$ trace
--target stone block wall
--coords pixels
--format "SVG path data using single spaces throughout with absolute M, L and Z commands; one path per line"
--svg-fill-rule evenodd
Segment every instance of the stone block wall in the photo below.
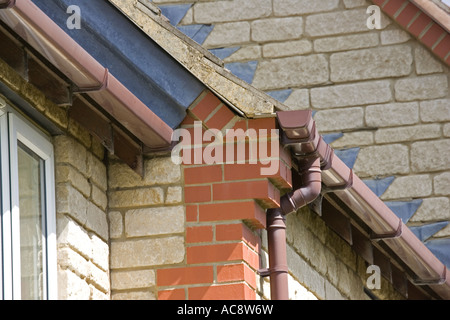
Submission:
M 291 188 L 290 161 L 284 154 L 276 155 L 273 151 L 274 144 L 279 147 L 278 135 L 273 137 L 269 135 L 275 127 L 275 118 L 254 120 L 246 120 L 236 115 L 211 92 L 206 90 L 191 106 L 187 117 L 180 127 L 192 139 L 182 140 L 183 150 L 179 150 L 182 158 L 182 178 L 184 182 L 183 197 L 186 212 L 185 221 L 185 255 L 183 260 L 168 266 L 158 266 L 156 273 L 158 292 L 158 299 L 244 299 L 253 300 L 260 296 L 260 287 L 257 278 L 257 271 L 261 265 L 261 229 L 265 227 L 265 209 L 279 205 L 280 192 Z M 261 168 L 267 167 L 262 160 L 272 160 L 278 167 L 277 171 L 267 176 L 261 175 Z M 220 136 L 227 137 L 230 132 L 226 129 L 235 129 L 238 134 L 224 144 L 218 143 L 216 150 L 212 143 Z M 265 154 L 260 153 L 262 146 L 270 148 Z M 252 128 L 257 135 L 245 136 Z M 257 163 L 251 164 L 252 155 L 256 155 Z M 214 161 L 209 161 L 208 155 L 215 156 Z M 254 141 L 258 148 L 251 152 Z M 212 132 L 218 136 L 208 136 Z
M 309 209 L 303 208 L 296 213 L 288 216 L 287 222 L 288 262 L 289 269 L 293 279 L 289 284 L 291 290 L 290 299 L 357 300 L 367 300 L 371 298 L 364 292 L 370 274 L 367 273 L 368 264 L 359 256 L 355 253 L 349 244 L 327 227 L 322 219 Z M 378 297 L 390 300 L 400 300 L 404 299 L 385 278 L 381 277 L 380 290 L 375 290 Z M 304 288 L 298 287 L 299 282 Z
M 448 64 L 450 57 L 450 35 L 423 13 L 409 1 L 381 0 L 377 1 L 359 0 L 269 0 L 189 1 L 155 0 L 155 4 L 165 8 L 165 12 L 180 4 L 192 4 L 178 26 L 201 24 L 212 24 L 214 28 L 202 44 L 224 60 L 225 65 L 231 72 L 284 103 L 287 109 L 313 109 L 318 129 L 345 162 L 419 235 L 422 228 L 433 228 L 434 234 L 421 238 L 431 249 L 438 240 L 448 244 L 450 235 L 450 194 L 448 189 L 450 113 L 449 76 Z M 375 4 L 381 8 L 380 29 L 369 29 L 367 7 Z M 450 263 L 449 253 L 441 255 L 438 250 L 434 250 L 446 265 Z
M 58 269 L 58 298 L 64 300 L 68 299 L 87 300 L 110 299 L 109 259 L 109 226 L 107 216 L 107 183 L 106 166 L 103 161 L 104 157 L 104 147 L 94 139 L 74 122 L 70 121 L 71 134 L 54 137 L 55 157 L 56 199 L 57 225 Z
M 156 269 L 163 266 L 178 264 L 185 260 L 185 210 L 182 204 L 182 179 L 180 166 L 174 164 L 169 156 L 162 155 L 158 157 L 144 159 L 144 176 L 142 177 L 118 159 L 111 156 L 108 171 L 110 236 L 111 240 L 111 298 L 118 300 L 145 300 L 157 298 L 156 279 Z
M 69 118 L 67 108 L 59 106 L 41 91 L 31 84 L 16 70 L 0 58 L 0 81 L 36 110 L 34 116 L 40 115 L 59 130 L 60 134 L 53 137 L 55 169 L 56 221 L 57 259 L 57 275 L 58 283 L 58 299 L 103 300 L 110 300 L 109 255 L 109 229 L 107 215 L 107 183 L 106 166 L 104 162 L 104 148 L 101 144 L 76 122 Z M 11 106 L 16 107 L 13 102 L 8 102 Z

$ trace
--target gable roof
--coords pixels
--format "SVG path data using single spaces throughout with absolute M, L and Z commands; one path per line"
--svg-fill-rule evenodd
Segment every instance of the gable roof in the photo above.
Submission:
M 448 66 L 450 66 L 450 13 L 445 11 L 443 8 L 431 0 L 372 0 L 373 3 L 381 7 L 382 11 L 429 49 L 442 61 Z
M 161 14 L 161 10 L 149 1 L 143 0 L 132 2 L 124 0 L 108 0 L 120 10 L 162 48 L 189 71 L 207 87 L 238 113 L 249 118 L 275 116 L 275 110 L 289 110 L 285 105 L 239 78 L 226 69 L 222 61 L 171 24 L 166 17 Z

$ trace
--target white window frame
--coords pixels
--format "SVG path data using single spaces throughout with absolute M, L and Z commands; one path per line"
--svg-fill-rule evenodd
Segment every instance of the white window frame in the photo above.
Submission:
M 57 269 L 55 187 L 54 166 L 54 152 L 50 137 L 8 106 L 0 110 L 0 154 L 1 176 L 1 213 L 0 246 L 2 250 L 0 254 L 0 260 L 2 268 L 2 275 L 0 279 L 0 299 L 9 300 L 21 300 L 21 281 L 20 254 L 20 228 L 18 160 L 18 145 L 19 141 L 42 159 L 44 164 L 45 204 L 43 215 L 43 247 L 45 254 L 43 261 L 44 279 L 43 298 L 47 300 L 57 299 Z

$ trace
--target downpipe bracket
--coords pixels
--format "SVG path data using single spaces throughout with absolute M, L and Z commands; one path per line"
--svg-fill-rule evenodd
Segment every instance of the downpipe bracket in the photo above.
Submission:
M 279 265 L 273 268 L 266 268 L 258 269 L 257 272 L 261 277 L 267 277 L 275 273 L 288 273 L 288 266 L 284 265 L 285 266 Z

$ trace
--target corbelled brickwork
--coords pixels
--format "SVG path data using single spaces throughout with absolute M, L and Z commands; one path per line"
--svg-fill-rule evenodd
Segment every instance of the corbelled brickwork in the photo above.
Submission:
M 258 294 L 257 271 L 260 267 L 261 242 L 259 230 L 265 227 L 265 209 L 279 205 L 280 191 L 291 188 L 290 161 L 286 155 L 274 156 L 269 148 L 266 159 L 275 161 L 279 169 L 271 176 L 262 176 L 260 169 L 266 166 L 260 162 L 259 151 L 256 164 L 250 163 L 252 138 L 259 148 L 270 146 L 272 139 L 276 139 L 275 143 L 279 146 L 278 135 L 273 138 L 269 136 L 272 129 L 276 130 L 275 119 L 246 120 L 237 116 L 212 93 L 208 90 L 190 107 L 188 116 L 180 127 L 188 131 L 192 138 L 189 143 L 181 142 L 186 147 L 183 151 L 184 202 L 186 206 L 186 254 L 184 262 L 165 268 L 158 268 L 157 273 L 158 299 L 255 299 Z M 226 137 L 230 133 L 227 129 L 240 129 L 240 137 L 244 137 L 248 129 L 252 129 L 259 135 L 249 138 L 246 142 L 235 138 L 228 144 L 219 144 L 217 151 L 223 152 L 223 157 L 219 157 L 212 163 L 205 157 L 215 138 L 204 135 L 207 130 L 216 130 Z M 233 152 L 232 158 L 229 151 Z
M 265 208 L 279 206 L 280 191 L 291 188 L 290 161 L 286 155 L 272 157 L 270 129 L 275 129 L 276 119 L 246 120 L 236 115 L 208 90 L 200 96 L 189 109 L 189 114 L 181 126 L 189 136 L 190 140 L 180 142 L 186 148 L 180 152 L 183 162 L 179 165 L 169 154 L 144 160 L 144 177 L 140 176 L 119 160 L 111 157 L 108 168 L 109 214 L 111 245 L 111 281 L 112 299 L 255 299 L 259 291 L 256 272 L 260 267 L 261 242 L 259 229 L 265 228 Z M 205 132 L 221 132 L 225 138 L 229 129 L 240 129 L 240 135 L 245 134 L 249 128 L 264 133 L 241 143 L 236 137 L 229 145 L 233 151 L 233 159 L 226 163 L 219 158 L 213 163 L 208 162 L 206 156 L 214 138 L 205 136 Z M 266 162 L 249 163 L 252 139 L 256 139 L 258 148 L 270 146 L 263 158 Z M 279 169 L 271 176 L 261 176 L 261 170 L 268 159 L 274 161 Z M 220 150 L 227 155 L 227 145 L 220 145 Z M 238 160 L 248 162 L 245 164 L 236 164 Z M 278 134 L 274 143 L 279 147 Z

